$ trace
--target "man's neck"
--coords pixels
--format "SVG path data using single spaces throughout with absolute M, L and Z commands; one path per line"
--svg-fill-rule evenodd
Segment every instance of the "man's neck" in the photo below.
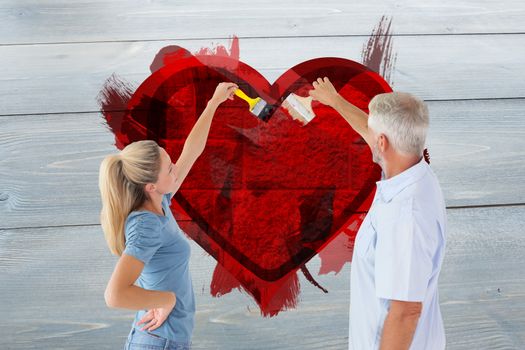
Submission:
M 399 154 L 393 154 L 388 161 L 384 161 L 383 171 L 385 174 L 385 179 L 389 179 L 399 174 L 417 164 L 421 160 L 421 156 L 407 156 Z

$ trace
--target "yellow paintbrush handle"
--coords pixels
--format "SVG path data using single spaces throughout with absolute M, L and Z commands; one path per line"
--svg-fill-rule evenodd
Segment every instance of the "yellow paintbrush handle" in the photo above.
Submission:
M 234 93 L 236 95 L 247 102 L 250 106 L 250 109 L 251 111 L 260 99 L 259 97 L 258 97 L 254 99 L 246 95 L 242 90 L 238 89 L 236 89 Z

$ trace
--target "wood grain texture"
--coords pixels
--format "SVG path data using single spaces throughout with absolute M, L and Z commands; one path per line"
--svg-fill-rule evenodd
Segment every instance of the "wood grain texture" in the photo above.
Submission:
M 103 117 L 98 113 L 7 117 L 0 117 L 0 141 L 0 209 L 2 213 L 1 228 L 99 224 L 98 217 L 101 206 L 98 185 L 98 174 L 100 163 L 105 155 L 118 151 L 114 145 L 114 137 L 103 124 Z M 431 123 L 428 145 L 431 156 L 431 165 L 440 180 L 447 205 L 471 205 L 525 202 L 525 193 L 523 185 L 525 178 L 525 100 L 510 101 L 454 101 L 430 103 Z
M 243 37 L 274 37 L 286 36 L 369 35 L 373 25 L 384 14 L 395 17 L 395 34 L 410 34 L 508 33 L 525 32 L 524 14 L 525 6 L 522 0 L 482 1 L 457 0 L 428 0 L 423 3 L 413 0 L 392 0 L 346 1 L 330 0 L 321 2 L 268 0 L 259 2 L 220 1 L 216 2 L 205 0 L 171 2 L 167 1 L 115 0 L 110 1 L 94 0 L 78 2 L 27 0 L 17 0 L 2 8 L 0 26 L 0 44 L 11 44 L 52 42 L 148 40 L 171 39 L 181 40 L 205 38 L 227 38 L 234 34 Z
M 113 135 L 103 125 L 96 98 L 106 79 L 114 73 L 137 87 L 150 73 L 148 68 L 158 50 L 169 45 L 179 45 L 193 52 L 218 45 L 228 46 L 233 35 L 240 37 L 240 59 L 260 71 L 271 82 L 295 64 L 316 57 L 338 56 L 360 61 L 363 46 L 383 14 L 393 18 L 393 47 L 398 56 L 393 74 L 394 90 L 410 92 L 429 101 L 431 120 L 428 142 L 432 167 L 439 178 L 448 206 L 525 203 L 525 19 L 525 3 L 521 0 L 430 0 L 423 2 L 415 0 L 326 1 L 318 3 L 275 0 L 244 2 L 108 0 L 75 1 L 19 0 L 0 4 L 0 214 L 0 336 L 2 349 L 122 349 L 135 312 L 106 308 L 102 294 L 116 261 L 106 248 L 99 222 L 98 166 L 105 155 L 116 152 Z M 522 229 L 525 205 L 490 208 L 453 209 L 448 211 L 449 230 L 445 259 L 439 282 L 441 306 L 445 324 L 448 349 L 525 349 L 525 236 Z M 192 241 L 191 269 L 197 302 L 194 349 L 347 349 L 351 267 L 348 263 L 338 275 L 317 276 L 321 261 L 317 256 L 307 264 L 315 279 L 330 292 L 325 294 L 301 277 L 300 306 L 270 319 L 262 318 L 253 300 L 239 290 L 217 299 L 210 296 L 209 286 L 216 262 Z
M 491 101 L 462 101 L 428 102 L 430 114 L 430 128 L 427 143 L 431 158 L 431 165 L 439 179 L 448 206 L 456 206 L 488 204 L 525 203 L 525 188 L 524 184 L 525 168 L 525 100 L 493 100 Z
M 169 45 L 180 45 L 192 52 L 211 45 L 208 40 L 189 40 L 182 42 L 149 42 L 14 46 L 0 47 L 0 65 L 4 70 L 0 77 L 0 115 L 39 113 L 83 112 L 100 110 L 96 99 L 106 79 L 115 73 L 136 87 L 150 75 L 149 67 L 158 50 Z M 415 36 L 394 38 L 394 51 L 398 53 L 393 76 L 395 90 L 408 91 L 426 100 L 515 98 L 525 96 L 525 67 L 522 62 L 525 55 L 525 35 L 446 36 L 428 37 Z M 272 83 L 285 71 L 303 61 L 319 57 L 343 57 L 360 62 L 362 48 L 367 39 L 359 37 L 343 38 L 320 37 L 316 38 L 299 38 L 245 39 L 240 41 L 240 59 L 256 69 Z M 220 43 L 229 47 L 227 39 Z
M 116 349 L 123 345 L 134 315 L 133 311 L 107 308 L 104 303 L 103 292 L 116 261 L 106 247 L 100 226 L 80 226 L 51 228 L 0 230 L 0 240 L 2 252 L 0 263 L 0 294 L 2 298 L 2 317 L 0 321 L 0 336 L 10 349 L 83 349 L 87 348 Z M 518 224 L 525 214 L 525 207 L 448 210 L 449 230 L 445 259 L 440 278 L 440 301 L 446 330 L 448 349 L 520 349 L 525 343 L 525 277 L 522 272 L 525 268 L 525 239 Z M 192 242 L 191 272 L 195 287 L 197 308 L 194 341 L 195 349 L 347 349 L 348 340 L 348 314 L 350 295 L 350 264 L 337 275 L 332 274 L 315 277 L 329 291 L 326 295 L 300 276 L 302 293 L 298 307 L 269 319 L 260 317 L 258 308 L 248 296 L 236 290 L 220 298 L 211 298 L 209 288 L 214 262 L 200 247 Z M 306 265 L 315 276 L 321 261 L 316 257 Z

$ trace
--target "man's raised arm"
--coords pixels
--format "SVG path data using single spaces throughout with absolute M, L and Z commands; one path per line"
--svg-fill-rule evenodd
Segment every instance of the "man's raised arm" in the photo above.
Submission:
M 344 99 L 341 95 L 339 95 L 332 84 L 327 77 L 319 78 L 312 83 L 314 89 L 309 91 L 310 96 L 314 99 L 335 109 L 350 125 L 356 132 L 360 134 L 370 147 L 372 148 L 372 139 L 368 127 L 368 115 L 360 109 Z

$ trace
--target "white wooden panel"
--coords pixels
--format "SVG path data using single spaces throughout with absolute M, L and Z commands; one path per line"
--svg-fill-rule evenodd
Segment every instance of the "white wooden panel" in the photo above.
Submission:
M 98 186 L 98 172 L 100 163 L 105 155 L 118 151 L 114 145 L 114 137 L 107 129 L 100 114 L 70 114 L 35 116 L 0 117 L 0 141 L 0 210 L 2 217 L 0 228 L 93 224 L 98 224 L 98 214 L 101 207 Z M 431 157 L 431 164 L 441 183 L 447 205 L 471 205 L 525 202 L 525 115 L 525 100 L 510 101 L 455 101 L 430 103 L 431 125 L 428 143 Z
M 18 0 L 9 2 L 0 9 L 0 44 L 48 42 L 147 40 L 170 39 L 227 38 L 233 35 L 249 37 L 352 35 L 369 35 L 382 15 L 393 16 L 394 32 L 401 34 L 508 33 L 525 32 L 524 18 L 525 8 L 523 1 L 517 0 L 496 1 L 492 0 L 471 1 L 467 0 L 389 0 L 351 1 L 331 0 L 322 2 L 283 0 L 266 0 L 244 2 L 231 0 L 215 2 L 204 0 L 167 1 L 117 0 L 110 1 L 96 0 L 84 1 Z
M 150 75 L 149 67 L 158 50 L 169 45 L 180 45 L 193 52 L 203 47 L 209 47 L 213 44 L 205 39 L 184 41 L 48 45 L 16 46 L 0 47 L 0 65 L 3 69 L 0 79 L 0 115 L 16 114 L 95 111 L 99 109 L 96 98 L 105 80 L 115 73 L 137 86 Z M 430 37 L 396 37 L 393 44 L 398 55 L 393 76 L 395 90 L 408 91 L 428 100 L 525 97 L 525 69 L 523 62 L 525 55 L 525 35 L 446 36 Z M 240 58 L 263 74 L 271 83 L 286 70 L 303 61 L 318 57 L 337 56 L 359 61 L 365 38 L 324 38 L 248 39 L 240 41 Z M 219 43 L 229 47 L 228 40 L 224 40 Z
M 122 347 L 133 318 L 134 311 L 109 309 L 104 305 L 103 292 L 116 260 L 106 248 L 100 225 L 52 228 L 0 230 L 0 294 L 2 298 L 2 317 L 0 321 L 0 336 L 9 349 L 83 349 L 87 348 L 117 349 Z M 449 230 L 446 254 L 440 278 L 440 301 L 446 330 L 448 349 L 517 349 L 525 347 L 525 283 L 524 268 L 525 242 L 520 223 L 525 213 L 525 207 L 448 210 Z M 283 312 L 274 318 L 262 318 L 254 302 L 245 294 L 235 291 L 220 298 L 212 298 L 209 294 L 209 286 L 215 262 L 196 245 L 192 244 L 191 271 L 196 293 L 197 312 L 194 339 L 195 349 L 346 349 L 348 342 L 348 325 L 350 265 L 346 265 L 338 275 L 316 276 L 321 262 L 317 256 L 306 265 L 313 275 L 329 291 L 326 295 L 300 276 L 301 292 L 300 303 L 296 309 Z

